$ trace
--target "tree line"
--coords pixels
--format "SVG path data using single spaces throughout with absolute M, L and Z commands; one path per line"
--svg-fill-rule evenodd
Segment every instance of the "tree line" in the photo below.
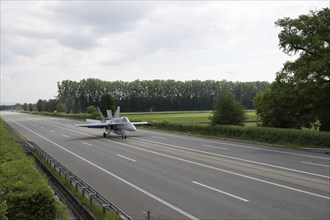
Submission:
M 220 81 L 209 80 L 205 81 L 195 80 L 191 81 L 159 80 L 137 80 L 130 82 L 116 81 L 112 82 L 99 80 L 99 79 L 90 78 L 79 81 L 64 80 L 58 83 L 58 92 L 56 99 L 58 103 L 62 103 L 67 107 L 67 111 L 76 113 L 81 112 L 85 112 L 88 106 L 100 106 L 101 97 L 106 94 L 111 94 L 115 101 L 116 105 L 121 106 L 126 112 L 157 111 L 172 111 L 195 110 L 211 110 L 214 106 L 216 97 L 222 93 L 230 93 L 247 109 L 253 109 L 253 98 L 259 93 L 265 91 L 271 83 L 258 81 L 254 82 L 233 82 L 224 80 Z

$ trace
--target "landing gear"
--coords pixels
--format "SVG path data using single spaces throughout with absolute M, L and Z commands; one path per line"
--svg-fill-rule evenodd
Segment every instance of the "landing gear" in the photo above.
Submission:
M 127 139 L 127 136 L 123 134 L 122 137 L 122 139 Z
M 110 136 L 111 130 L 112 129 L 106 128 L 105 132 L 103 134 L 104 139 L 105 137 Z

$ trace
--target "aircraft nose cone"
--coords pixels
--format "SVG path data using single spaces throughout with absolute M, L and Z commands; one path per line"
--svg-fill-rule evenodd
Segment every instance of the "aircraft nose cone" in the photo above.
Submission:
M 132 130 L 135 131 L 136 131 L 136 127 L 132 124 Z

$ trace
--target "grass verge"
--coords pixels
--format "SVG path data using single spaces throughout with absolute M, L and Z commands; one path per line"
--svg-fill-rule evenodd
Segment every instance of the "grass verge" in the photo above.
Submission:
M 48 163 L 46 162 L 44 158 L 39 155 L 38 153 L 34 153 L 34 154 L 48 170 L 74 197 L 78 199 L 80 203 L 84 206 L 94 215 L 97 220 L 119 220 L 120 218 L 118 214 L 117 213 L 107 212 L 103 213 L 103 209 L 98 205 L 90 201 L 87 197 L 83 195 L 81 191 L 80 191 L 66 178 L 59 173 L 57 169 L 53 167 Z
M 0 219 L 68 219 L 68 218 L 65 208 L 55 197 L 47 182 L 37 170 L 35 169 L 33 160 L 25 155 L 21 146 L 8 131 L 9 126 L 0 118 L 0 138 L 1 142 L 0 153 Z

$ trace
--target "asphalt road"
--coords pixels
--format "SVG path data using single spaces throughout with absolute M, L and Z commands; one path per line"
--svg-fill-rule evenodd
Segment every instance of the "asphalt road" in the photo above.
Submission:
M 288 150 L 250 144 L 230 142 L 212 139 L 139 129 L 135 133 L 128 133 L 128 139 L 124 140 L 119 136 L 113 134 L 107 138 L 102 138 L 103 130 L 99 129 L 76 128 L 73 124 L 78 121 L 8 112 L 1 112 L 1 117 L 6 121 L 28 140 L 34 142 L 95 188 L 129 215 L 136 219 L 145 219 L 145 211 L 150 211 L 152 219 L 329 219 L 330 213 L 330 155 L 294 150 Z

